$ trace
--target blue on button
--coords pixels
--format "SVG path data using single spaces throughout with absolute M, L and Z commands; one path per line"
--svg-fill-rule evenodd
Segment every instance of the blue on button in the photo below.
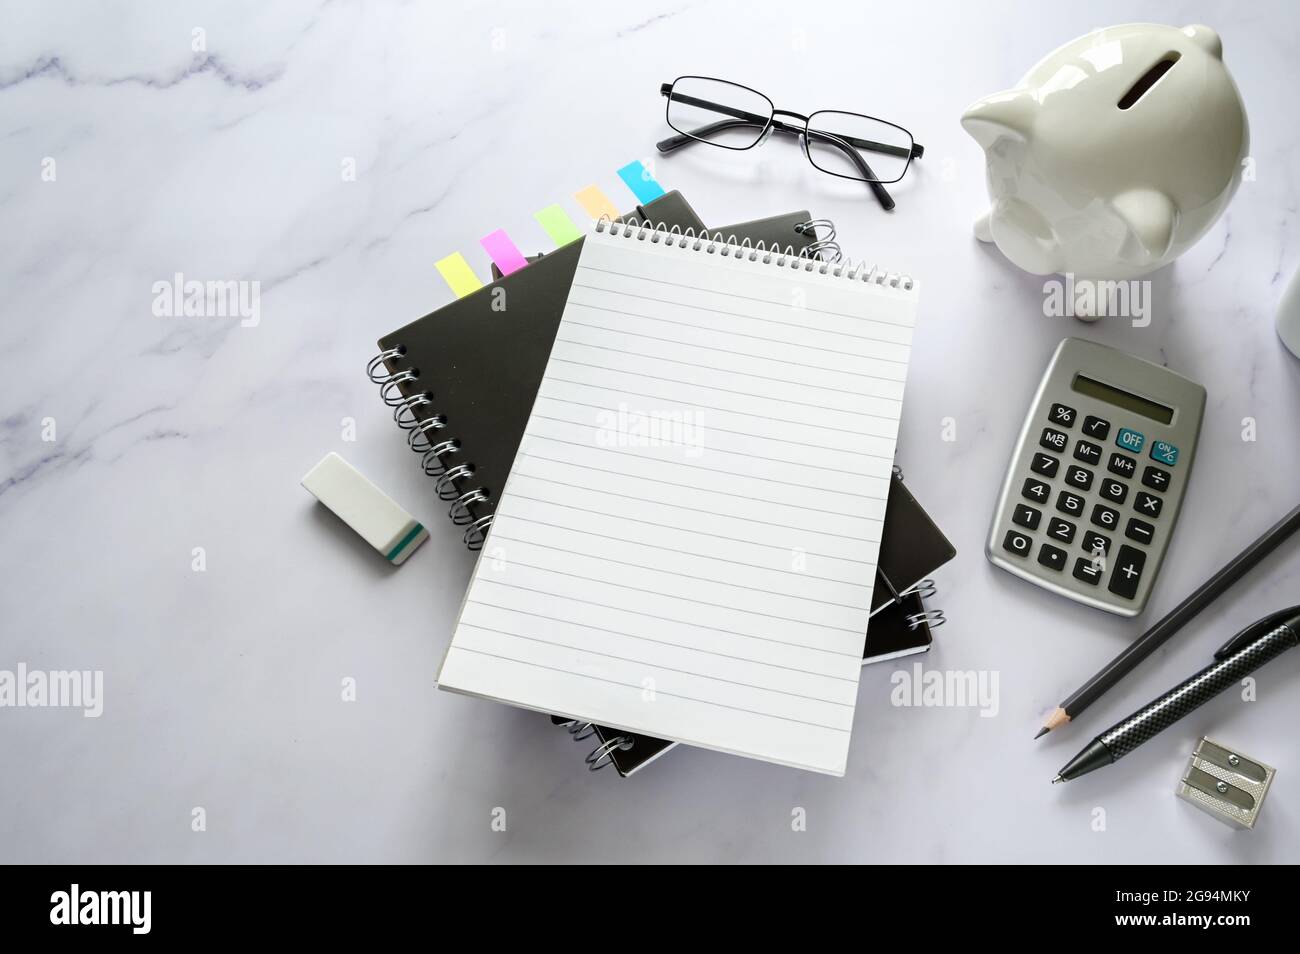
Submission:
M 1145 436 L 1141 433 L 1128 428 L 1122 428 L 1117 432 L 1116 444 L 1121 448 L 1134 452 L 1140 452 L 1144 446 L 1145 440 Z
M 1174 466 L 1177 462 L 1179 454 L 1179 449 L 1175 446 L 1163 441 L 1154 441 L 1151 446 L 1150 451 L 1150 455 L 1151 459 L 1169 466 Z

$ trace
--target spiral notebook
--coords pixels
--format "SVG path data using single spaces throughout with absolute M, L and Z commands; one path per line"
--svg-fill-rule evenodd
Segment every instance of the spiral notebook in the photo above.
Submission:
M 602 222 L 586 237 L 537 397 L 492 524 L 492 550 L 479 558 L 439 678 L 440 687 L 634 732 L 836 775 L 844 772 L 915 316 L 916 290 L 907 276 L 679 234 L 671 229 Z M 645 422 L 658 420 L 670 437 L 647 440 Z

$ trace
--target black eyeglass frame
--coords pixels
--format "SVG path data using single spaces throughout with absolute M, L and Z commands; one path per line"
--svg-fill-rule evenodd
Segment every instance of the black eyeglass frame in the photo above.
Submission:
M 820 110 L 808 115 L 776 108 L 770 98 L 751 87 L 714 77 L 687 75 L 661 85 L 661 94 L 668 100 L 664 120 L 679 134 L 656 143 L 657 151 L 665 154 L 695 141 L 735 151 L 745 151 L 762 144 L 769 130 L 802 137 L 803 150 L 810 163 L 821 172 L 838 177 L 867 183 L 885 210 L 892 210 L 896 204 L 883 185 L 899 182 L 909 169 L 912 161 L 923 157 L 924 149 L 904 127 L 869 115 L 841 110 Z M 905 135 L 911 144 L 908 148 L 847 136 L 841 136 L 811 128 L 811 119 L 824 114 L 846 115 L 867 119 L 898 130 Z M 769 104 L 769 113 L 766 117 L 744 110 L 674 92 L 675 85 L 683 80 L 704 80 L 729 85 L 756 95 Z M 674 101 L 712 110 L 731 117 L 689 131 L 681 129 L 668 118 Z M 813 158 L 807 144 L 814 140 L 826 143 L 841 150 L 859 171 L 859 177 L 836 172 L 819 165 Z M 905 166 L 894 179 L 882 180 L 872 170 L 860 153 L 859 149 L 906 159 Z M 710 134 L 739 126 L 753 126 L 759 130 L 754 142 L 744 146 L 727 145 L 703 138 Z M 802 126 L 776 119 L 780 115 L 802 121 Z

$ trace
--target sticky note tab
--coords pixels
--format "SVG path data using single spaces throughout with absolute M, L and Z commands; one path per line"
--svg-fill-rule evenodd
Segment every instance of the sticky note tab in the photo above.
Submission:
M 582 237 L 582 233 L 558 204 L 553 204 L 533 214 L 535 218 L 555 243 L 557 247 L 565 245 Z
M 610 200 L 599 187 L 593 184 L 575 193 L 575 197 L 590 217 L 597 220 L 604 216 L 608 216 L 611 221 L 620 218 L 620 213 Z
M 664 195 L 664 190 L 640 161 L 636 160 L 618 170 L 618 175 L 635 195 L 639 203 L 647 203 Z
M 457 297 L 462 297 L 482 287 L 481 283 L 461 253 L 456 252 L 436 262 L 436 267 Z
M 527 265 L 527 261 L 514 243 L 503 229 L 499 229 L 480 239 L 480 243 L 495 263 L 503 275 L 508 275 Z

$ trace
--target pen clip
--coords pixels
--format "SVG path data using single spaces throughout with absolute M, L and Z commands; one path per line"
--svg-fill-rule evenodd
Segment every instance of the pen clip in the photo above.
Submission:
M 1215 654 L 1214 659 L 1219 660 L 1225 659 L 1245 646 L 1281 625 L 1294 624 L 1300 617 L 1300 605 L 1273 613 L 1247 626 L 1227 641 Z

